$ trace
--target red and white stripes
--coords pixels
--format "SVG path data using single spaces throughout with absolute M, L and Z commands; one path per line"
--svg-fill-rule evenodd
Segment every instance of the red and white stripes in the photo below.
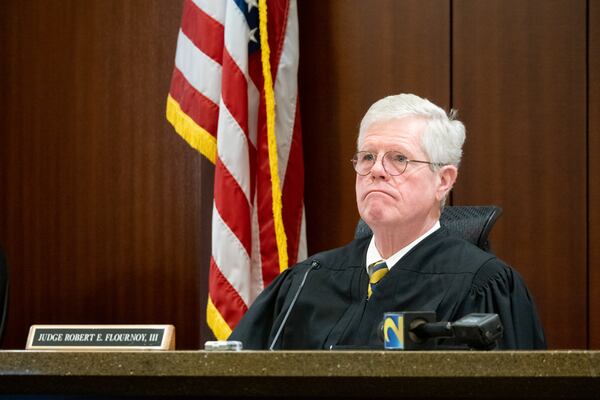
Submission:
M 297 96 L 298 30 L 295 1 L 261 1 L 261 6 L 267 6 L 271 72 L 273 71 L 275 110 L 265 108 L 264 78 L 259 45 L 258 14 L 256 1 L 240 1 L 189 0 L 185 3 L 171 88 L 167 103 L 167 117 L 180 135 L 215 164 L 215 181 L 212 226 L 212 240 L 207 317 L 210 327 L 219 339 L 226 338 L 261 290 L 282 270 L 288 267 L 280 263 L 280 252 L 285 251 L 290 264 L 306 256 L 304 235 L 303 194 L 303 160 Z M 269 166 L 269 147 L 267 137 L 267 117 L 269 112 L 275 112 L 275 126 L 278 166 L 273 177 Z M 281 202 L 272 196 L 272 178 L 280 180 Z M 276 222 L 282 223 L 285 231 L 283 239 L 275 234 Z M 280 208 L 281 222 L 276 220 L 275 206 Z

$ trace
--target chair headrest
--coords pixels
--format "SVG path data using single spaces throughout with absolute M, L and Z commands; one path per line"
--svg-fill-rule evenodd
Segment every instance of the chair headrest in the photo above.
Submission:
M 488 238 L 490 232 L 495 223 L 502 213 L 502 209 L 497 206 L 490 205 L 488 206 L 453 206 L 445 207 L 440 218 L 440 224 L 446 227 L 450 233 L 470 242 L 487 251 L 491 250 Z

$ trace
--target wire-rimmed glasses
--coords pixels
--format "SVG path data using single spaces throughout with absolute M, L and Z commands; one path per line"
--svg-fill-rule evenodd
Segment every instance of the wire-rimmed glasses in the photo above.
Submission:
M 385 171 L 392 176 L 397 176 L 404 173 L 409 163 L 417 163 L 428 164 L 437 167 L 443 166 L 446 164 L 426 161 L 415 160 L 411 160 L 401 153 L 397 151 L 389 151 L 383 154 L 382 165 Z M 351 160 L 357 174 L 364 176 L 368 175 L 377 160 L 377 154 L 367 151 L 360 151 L 355 154 Z

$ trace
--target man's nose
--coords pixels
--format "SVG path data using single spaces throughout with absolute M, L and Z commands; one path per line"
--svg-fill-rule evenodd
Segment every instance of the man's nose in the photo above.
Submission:
M 371 169 L 371 174 L 373 178 L 387 178 L 389 174 L 388 174 L 383 165 L 383 157 L 378 157 L 375 161 L 374 165 Z

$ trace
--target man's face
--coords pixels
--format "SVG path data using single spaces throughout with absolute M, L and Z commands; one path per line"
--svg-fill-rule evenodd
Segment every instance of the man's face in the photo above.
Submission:
M 403 174 L 396 176 L 389 175 L 382 166 L 383 155 L 390 150 L 400 152 L 410 160 L 430 161 L 421 149 L 421 136 L 426 126 L 425 120 L 417 117 L 405 117 L 372 124 L 366 131 L 359 151 L 368 151 L 378 156 L 370 173 L 365 176 L 356 175 L 356 193 L 358 210 L 362 218 L 372 229 L 404 226 L 408 229 L 429 229 L 425 225 L 438 219 L 440 201 L 451 187 L 454 180 L 446 188 L 442 172 L 433 172 L 428 164 L 409 163 Z

